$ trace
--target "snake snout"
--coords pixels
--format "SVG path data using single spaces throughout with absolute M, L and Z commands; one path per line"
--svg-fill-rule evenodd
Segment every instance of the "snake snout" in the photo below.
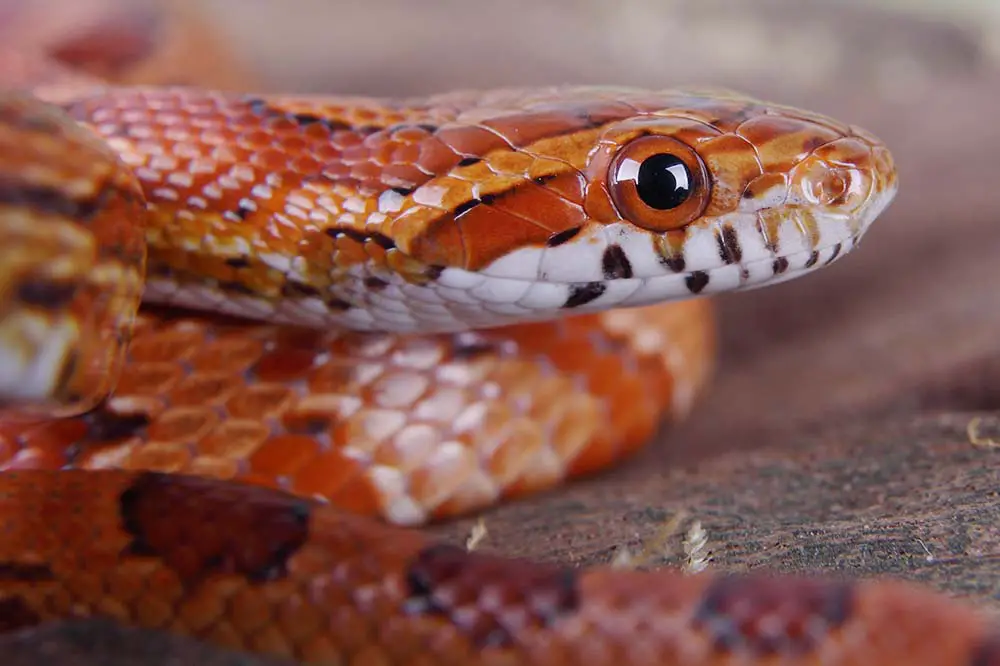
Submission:
M 877 139 L 861 130 L 818 148 L 798 165 L 792 175 L 788 202 L 808 210 L 817 227 L 816 233 L 821 236 L 839 227 L 841 237 L 834 239 L 836 243 L 850 240 L 856 242 L 868 229 L 871 224 L 886 208 L 895 196 L 897 183 L 895 163 L 889 149 Z

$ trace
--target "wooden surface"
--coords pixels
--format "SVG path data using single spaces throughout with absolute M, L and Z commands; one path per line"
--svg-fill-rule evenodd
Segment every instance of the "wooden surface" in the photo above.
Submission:
M 761 44 L 757 62 L 734 74 L 726 67 L 736 56 L 716 53 L 686 76 L 817 109 L 867 127 L 889 142 L 902 171 L 900 197 L 853 255 L 812 277 L 721 299 L 723 358 L 713 392 L 685 425 L 668 429 L 635 459 L 616 469 L 558 491 L 488 511 L 482 549 L 583 565 L 609 561 L 624 548 L 654 554 L 653 564 L 684 564 L 681 543 L 696 519 L 707 534 L 708 567 L 723 570 L 769 569 L 855 576 L 895 576 L 912 579 L 1000 611 L 1000 451 L 971 445 L 965 431 L 970 418 L 983 415 L 982 433 L 1000 436 L 1000 235 L 1000 72 L 968 34 L 952 26 L 809 3 L 810 9 L 783 13 L 770 1 L 774 19 L 798 23 L 840 45 L 840 66 L 811 72 L 769 59 Z M 146 634 L 87 623 L 33 631 L 0 642 L 6 663 L 124 663 L 241 663 L 182 641 L 153 642 Z M 555 81 L 609 80 L 620 70 L 629 84 L 671 85 L 670 66 L 653 72 L 650 57 L 632 69 L 639 55 L 585 44 L 594 26 L 580 24 L 549 36 L 549 59 L 530 71 Z M 265 87 L 380 92 L 369 70 L 389 67 L 361 51 L 361 35 L 330 45 L 328 54 L 269 64 L 259 73 Z M 489 22 L 488 48 L 468 53 L 486 64 L 478 72 L 483 86 L 507 83 L 529 67 L 513 43 L 498 47 L 505 25 Z M 404 69 L 411 77 L 421 53 L 440 53 L 442 35 L 429 29 L 416 37 L 414 60 L 384 80 L 389 88 Z M 452 79 L 429 76 L 426 90 L 465 84 L 469 68 L 452 63 Z M 462 541 L 475 521 L 467 520 L 434 528 L 447 540 Z M 659 546 L 672 517 L 688 516 Z M 702 19 L 685 14 L 670 29 Z M 326 75 L 316 58 L 338 63 Z M 701 34 L 705 44 L 723 37 L 710 31 Z M 593 57 L 573 59 L 573 48 Z

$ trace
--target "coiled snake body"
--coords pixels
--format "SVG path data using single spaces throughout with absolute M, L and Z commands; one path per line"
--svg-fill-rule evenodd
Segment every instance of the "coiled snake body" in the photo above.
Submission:
M 1000 663 L 1000 645 L 979 615 L 904 585 L 606 570 L 571 571 L 435 545 L 404 527 L 467 512 L 598 469 L 640 447 L 662 419 L 682 417 L 711 374 L 714 323 L 703 295 L 785 281 L 830 263 L 848 252 L 896 193 L 895 170 L 888 149 L 866 131 L 817 115 L 721 92 L 580 88 L 463 92 L 410 100 L 252 96 L 184 89 L 74 86 L 7 94 L 0 105 L 0 390 L 6 410 L 0 428 L 5 471 L 0 476 L 0 624 L 12 629 L 55 617 L 105 615 L 138 625 L 180 631 L 235 647 L 328 664 L 837 664 Z

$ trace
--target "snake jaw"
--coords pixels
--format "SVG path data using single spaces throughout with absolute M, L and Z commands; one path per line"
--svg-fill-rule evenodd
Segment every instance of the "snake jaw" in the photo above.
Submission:
M 519 297 L 538 308 L 554 306 L 584 312 L 643 305 L 729 291 L 757 288 L 803 276 L 848 254 L 892 201 L 898 188 L 892 155 L 878 139 L 858 128 L 845 129 L 837 136 L 826 125 L 783 152 L 756 146 L 756 172 L 744 162 L 742 171 L 701 147 L 714 190 L 723 190 L 723 195 L 714 194 L 707 208 L 716 214 L 705 214 L 684 227 L 660 232 L 639 228 L 628 219 L 592 221 L 569 241 L 556 247 L 516 249 L 479 271 L 488 281 L 538 281 Z M 729 155 L 740 150 L 745 158 L 746 141 L 720 141 L 733 135 L 710 138 Z M 803 121 L 794 126 L 799 134 L 807 123 Z M 797 150 L 817 137 L 807 151 Z

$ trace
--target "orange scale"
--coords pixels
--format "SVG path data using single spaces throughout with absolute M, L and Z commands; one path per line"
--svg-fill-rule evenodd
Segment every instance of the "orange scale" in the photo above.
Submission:
M 335 241 L 334 256 L 334 264 L 342 266 L 354 265 L 366 262 L 368 258 L 364 245 L 355 241 L 342 236 Z
M 280 384 L 255 383 L 241 387 L 230 396 L 223 405 L 229 417 L 261 420 L 280 416 L 290 407 L 295 399 L 295 392 L 287 386 Z
M 264 382 L 289 382 L 305 379 L 313 368 L 316 360 L 315 350 L 309 349 L 297 349 L 286 347 L 281 347 L 264 354 L 253 366 L 252 371 L 257 378 Z
M 348 487 L 355 491 L 369 483 L 366 477 L 368 465 L 337 450 L 327 451 L 311 460 L 309 465 L 299 470 L 291 479 L 291 487 L 296 493 L 327 498 L 344 497 L 343 490 Z
M 336 492 L 331 493 L 329 499 L 333 504 L 353 513 L 361 515 L 371 516 L 380 514 L 382 509 L 381 497 L 377 489 L 367 476 L 355 476 L 342 485 Z
M 582 370 L 588 370 L 594 359 L 595 353 L 592 342 L 588 339 L 573 336 L 561 341 L 559 345 L 553 345 L 549 342 L 539 341 L 538 350 L 544 350 L 547 361 L 564 372 L 578 372 Z
M 15 441 L 20 448 L 38 448 L 42 449 L 65 448 L 78 443 L 86 437 L 88 432 L 88 427 L 85 421 L 79 418 L 47 421 L 48 422 L 32 424 L 18 434 Z
M 142 446 L 136 447 L 130 451 L 130 456 L 123 462 L 122 466 L 127 469 L 149 470 L 176 473 L 184 471 L 192 461 L 193 456 L 189 447 L 169 442 L 149 442 Z
M 351 173 L 352 177 L 363 182 L 379 182 L 382 169 L 379 165 L 371 161 L 366 160 L 357 163 L 352 166 Z
M 271 435 L 271 430 L 264 424 L 254 420 L 236 419 L 229 419 L 219 423 L 196 442 L 196 447 L 199 454 L 213 457 L 234 460 L 242 460 L 250 457 Z
M 551 417 L 547 425 L 549 429 L 548 442 L 562 459 L 571 459 L 585 449 L 589 442 L 607 427 L 607 410 L 603 408 L 601 403 L 588 396 L 579 395 L 568 397 L 561 406 L 561 411 Z
M 347 178 L 350 172 L 348 164 L 339 160 L 335 154 L 324 166 L 321 172 L 323 176 L 331 180 L 337 180 Z
M 98 445 L 89 445 L 81 449 L 74 458 L 73 467 L 80 469 L 103 469 L 126 468 L 134 451 L 142 446 L 142 442 L 138 437 L 112 444 L 103 442 Z
M 67 462 L 67 457 L 55 451 L 35 448 L 19 450 L 0 464 L 0 470 L 19 470 L 42 469 L 50 470 L 62 468 Z
M 324 449 L 319 440 L 312 436 L 304 435 L 287 434 L 270 437 L 247 459 L 252 471 L 277 477 L 294 475 L 305 467 L 313 465 Z
M 382 172 L 380 181 L 384 183 L 391 184 L 397 181 L 400 185 L 404 183 L 411 187 L 421 184 L 429 180 L 429 176 L 414 165 L 407 163 L 395 163 L 385 166 Z
M 200 456 L 193 459 L 188 469 L 189 472 L 196 475 L 227 480 L 236 478 L 240 470 L 240 461 L 230 458 L 220 458 L 212 456 Z
M 483 446 L 492 442 L 503 433 L 509 423 L 515 418 L 515 410 L 511 405 L 503 403 L 480 402 L 471 404 L 457 417 L 451 427 L 453 433 L 461 440 L 471 445 L 476 444 Z
M 426 396 L 413 407 L 412 413 L 415 419 L 436 423 L 450 423 L 459 415 L 466 405 L 474 400 L 473 396 L 463 389 L 444 387 L 435 390 Z
M 292 170 L 302 174 L 310 175 L 318 173 L 324 166 L 315 159 L 311 157 L 302 155 L 290 159 L 289 166 Z
M 427 139 L 411 146 L 416 150 L 407 153 L 408 158 L 412 155 L 412 159 L 401 160 L 415 165 L 423 171 L 430 173 L 445 173 L 459 163 L 461 159 L 451 147 L 435 137 Z
M 654 434 L 655 430 L 661 419 L 660 406 L 657 402 L 639 394 L 632 394 L 630 401 L 627 395 L 618 396 L 608 409 L 612 423 L 611 427 L 625 450 L 637 449 Z
M 210 408 L 202 407 L 173 407 L 163 412 L 147 426 L 147 436 L 149 440 L 164 442 L 191 444 L 207 434 L 219 423 L 220 418 L 217 412 Z
M 393 408 L 402 409 L 411 408 L 423 397 L 427 394 L 431 384 L 430 379 L 425 375 L 415 372 L 395 371 L 381 376 L 370 388 L 373 406 L 389 409 Z
M 428 464 L 412 472 L 409 476 L 411 495 L 417 503 L 424 507 L 437 507 L 461 488 L 472 477 L 480 474 L 479 464 L 476 458 L 468 449 L 453 447 L 449 447 L 448 452 L 440 451 L 428 460 Z
M 403 143 L 393 147 L 388 153 L 387 163 L 413 164 L 417 162 L 420 156 L 421 150 L 421 146 L 416 143 Z
M 206 334 L 204 327 L 186 322 L 175 322 L 162 329 L 150 331 L 146 334 L 133 339 L 129 348 L 129 357 L 133 364 L 143 362 L 154 362 L 188 360 L 204 341 Z
M 486 376 L 480 379 L 494 383 L 501 387 L 502 393 L 509 396 L 520 393 L 531 393 L 546 370 L 529 360 L 525 359 L 516 360 L 510 359 L 496 364 Z M 481 378 L 475 373 L 469 373 L 471 381 L 467 385 L 472 389 L 482 384 L 477 380 Z
M 361 402 L 355 395 L 323 394 L 313 392 L 303 397 L 289 406 L 287 410 L 282 413 L 280 418 L 282 426 L 290 432 L 313 433 L 329 432 L 334 426 L 355 413 L 362 407 Z
M 564 376 L 553 376 L 539 380 L 528 394 L 521 394 L 516 397 L 522 398 L 527 402 L 526 413 L 539 420 L 546 420 L 552 412 L 558 409 L 568 395 L 574 395 L 579 393 L 568 378 Z
M 398 469 L 404 474 L 423 465 L 428 458 L 432 455 L 438 445 L 444 438 L 444 434 L 438 429 L 426 424 L 414 424 L 404 428 L 389 441 L 375 447 L 373 454 L 373 462 L 377 464 Z
M 509 424 L 507 429 L 495 448 L 487 457 L 486 466 L 490 475 L 501 485 L 506 485 L 520 477 L 545 448 L 544 433 L 537 423 L 527 419 L 516 419 Z
M 635 379 L 635 375 L 631 375 L 625 372 L 621 360 L 618 356 L 609 354 L 605 355 L 591 355 L 589 362 L 578 369 L 587 375 L 587 385 L 590 391 L 599 395 L 613 395 L 619 392 L 619 388 L 622 382 Z
M 382 442 L 393 436 L 406 425 L 409 416 L 403 411 L 365 408 L 359 410 L 343 421 L 335 425 L 331 432 L 332 443 L 336 446 L 353 446 L 356 441 Z
M 328 393 L 357 394 L 377 380 L 385 371 L 384 364 L 377 362 L 368 362 L 348 360 L 343 358 L 331 358 L 321 366 L 314 369 L 309 378 L 308 386 L 312 393 Z
M 605 468 L 612 462 L 621 457 L 622 453 L 616 443 L 618 437 L 616 433 L 614 438 L 604 435 L 599 435 L 573 459 L 568 462 L 567 471 L 569 476 L 587 475 L 595 473 Z
M 242 372 L 261 356 L 264 349 L 264 342 L 241 334 L 223 336 L 205 344 L 200 351 L 191 357 L 191 363 L 201 371 L 209 371 L 234 374 Z
M 280 347 L 288 346 L 313 349 L 317 347 L 323 338 L 324 333 L 314 329 L 294 327 L 279 327 L 275 329 L 268 327 L 261 328 L 261 334 L 265 341 L 269 340 L 273 340 L 275 346 Z
M 243 379 L 238 376 L 214 373 L 210 375 L 200 374 L 187 377 L 170 391 L 166 396 L 172 406 L 203 406 L 224 404 L 243 384 Z

